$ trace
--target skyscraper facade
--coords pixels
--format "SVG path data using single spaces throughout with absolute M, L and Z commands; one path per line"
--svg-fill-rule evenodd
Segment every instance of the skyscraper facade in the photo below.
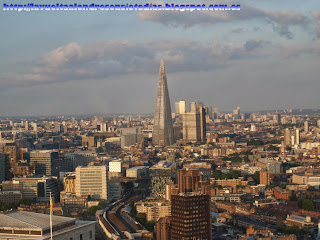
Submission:
M 174 143 L 173 125 L 172 123 L 171 108 L 168 89 L 166 76 L 165 71 L 164 61 L 162 60 L 160 64 L 159 74 L 159 78 L 157 94 L 156 105 L 154 119 L 153 135 L 152 139 L 154 145 L 162 146 L 166 146 L 170 145 Z
M 91 165 L 93 166 L 81 167 L 81 166 L 76 168 L 76 195 L 79 196 L 86 196 L 90 195 L 92 199 L 100 199 L 107 200 L 108 196 L 108 192 L 107 188 L 108 184 L 108 179 L 107 175 L 108 169 L 106 165 L 98 166 Z
M 39 175 L 54 176 L 58 176 L 58 172 L 57 163 L 59 158 L 58 153 L 56 150 L 34 150 L 30 152 L 30 162 L 35 164 L 35 174 Z
M 206 113 L 202 103 L 198 103 L 198 108 L 195 102 L 191 102 L 190 105 L 190 112 L 187 112 L 182 115 L 183 125 L 183 138 L 184 142 L 205 142 L 206 140 Z
M 178 114 L 182 114 L 186 112 L 186 101 L 182 100 L 180 101 L 175 103 L 175 113 Z
M 191 193 L 181 193 L 177 195 L 172 195 L 171 199 L 172 203 L 171 208 L 171 226 L 170 239 L 180 240 L 181 239 L 189 240 L 196 239 L 211 240 L 212 238 L 211 212 L 210 207 L 210 196 L 197 193 L 189 192 Z
M 304 123 L 304 132 L 308 132 L 309 130 L 308 120 L 307 119 Z

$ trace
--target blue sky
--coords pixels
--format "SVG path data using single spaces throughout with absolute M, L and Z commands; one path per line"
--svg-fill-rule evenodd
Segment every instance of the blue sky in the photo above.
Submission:
M 0 48 L 0 115 L 42 115 L 96 113 L 153 113 L 160 58 L 165 60 L 171 103 L 183 99 L 190 101 L 201 101 L 208 105 L 218 107 L 223 111 L 228 111 L 238 106 L 247 111 L 290 108 L 318 108 L 320 100 L 318 92 L 320 88 L 320 2 L 316 0 L 265 0 L 223 1 L 218 2 L 240 3 L 243 8 L 239 11 L 200 12 L 144 11 L 100 11 L 74 12 L 54 11 L 30 12 L 1 11 L 0 16 L 1 43 Z M 187 0 L 188 3 L 202 3 L 215 4 L 219 1 L 195 1 Z M 30 3 L 27 1 L 1 0 L 1 3 Z M 126 1 L 98 0 L 99 3 L 123 3 Z M 40 0 L 34 3 L 54 4 L 52 1 Z M 63 1 L 63 3 L 73 3 L 76 1 Z M 81 1 L 88 4 L 93 1 Z M 146 3 L 139 0 L 136 3 Z

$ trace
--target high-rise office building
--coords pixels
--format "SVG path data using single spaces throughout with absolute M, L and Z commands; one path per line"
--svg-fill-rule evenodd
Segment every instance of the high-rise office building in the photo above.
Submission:
M 304 123 L 304 132 L 308 132 L 309 130 L 308 120 L 307 119 Z
M 186 101 L 182 100 L 180 101 L 175 103 L 175 113 L 178 114 L 182 114 L 186 112 Z
M 174 240 L 178 240 L 182 239 L 189 240 L 195 239 L 212 240 L 212 233 L 210 201 L 210 196 L 197 193 L 193 192 L 187 193 L 181 193 L 177 195 L 171 195 L 171 208 L 170 239 Z
M 233 115 L 234 119 L 240 119 L 240 107 L 237 107 L 237 108 L 233 110 Z
M 317 127 L 320 128 L 320 120 L 317 120 Z
M 175 102 L 175 112 L 176 114 L 180 114 L 180 102 Z
M 275 113 L 273 116 L 273 120 L 276 124 L 280 124 L 281 122 L 281 114 L 279 113 Z
M 143 138 L 142 129 L 139 127 L 134 127 L 130 128 L 121 128 L 120 130 L 121 136 L 120 141 L 121 139 L 121 148 L 126 148 L 137 143 L 141 142 L 141 141 Z
M 202 103 L 198 103 L 198 108 L 195 102 L 191 102 L 190 105 L 190 112 L 187 112 L 183 114 L 183 138 L 184 142 L 201 142 L 199 141 L 205 142 L 206 140 L 206 113 Z
M 197 169 L 179 169 L 178 172 L 178 186 L 179 192 L 184 192 L 182 193 L 189 192 L 194 192 L 198 191 L 199 187 L 200 187 L 199 182 L 203 180 L 203 174 Z
M 34 177 L 13 178 L 12 181 L 7 181 L 3 182 L 3 191 L 21 191 L 23 198 L 27 198 L 34 199 L 38 202 L 50 202 L 50 191 L 54 202 L 59 202 L 60 194 L 58 186 L 58 182 L 56 177 L 36 177 L 32 176 Z
M 39 175 L 54 176 L 58 176 L 58 163 L 57 165 L 58 159 L 58 152 L 55 150 L 35 150 L 30 152 L 30 162 L 35 164 L 35 174 Z
M 270 175 L 268 171 L 260 171 L 260 184 L 263 185 L 270 185 Z
M 166 185 L 166 199 L 171 201 L 171 216 L 169 217 L 160 219 L 157 223 L 157 239 L 161 240 L 168 239 L 201 239 L 212 240 L 211 210 L 210 207 L 211 202 L 210 195 L 206 194 L 211 190 L 209 182 L 203 180 L 204 173 L 198 169 L 193 168 L 191 165 L 178 170 L 178 187 L 171 182 Z
M 284 143 L 286 147 L 290 146 L 291 144 L 291 133 L 290 129 L 286 128 L 284 131 Z
M 214 108 L 213 111 L 213 117 L 214 119 L 218 119 L 219 117 L 219 108 Z
M 295 144 L 298 145 L 300 144 L 300 132 L 298 128 L 296 129 L 295 130 Z
M 98 166 L 91 165 L 93 166 L 81 167 L 81 166 L 76 168 L 76 195 L 79 196 L 89 196 L 89 194 L 91 198 L 98 199 L 102 199 L 107 200 L 108 196 L 107 185 L 108 187 L 108 175 L 107 177 L 108 168 L 106 165 Z
M 205 107 L 206 115 L 210 117 L 211 119 L 212 117 L 212 112 L 213 114 L 212 110 L 212 106 L 208 106 L 210 107 Z
M 31 125 L 34 132 L 37 132 L 38 131 L 37 124 L 38 123 L 32 122 L 31 121 Z
M 19 158 L 19 154 L 18 145 L 16 143 L 12 142 L 13 143 L 6 143 L 4 147 L 4 151 L 3 152 L 8 161 L 10 165 L 10 169 L 12 170 L 15 164 L 18 162 Z
M 165 70 L 164 61 L 162 60 L 160 64 L 159 74 L 159 78 L 157 94 L 156 105 L 154 119 L 153 133 L 152 140 L 154 145 L 163 146 L 173 145 L 174 141 L 173 126 L 172 122 L 171 109 L 167 81 Z
M 202 142 L 206 142 L 206 112 L 204 107 L 202 103 L 199 103 L 198 109 L 200 117 L 200 138 Z
M 5 180 L 5 158 L 0 149 L 0 183 Z
M 29 131 L 29 125 L 28 121 L 25 121 L 25 131 Z

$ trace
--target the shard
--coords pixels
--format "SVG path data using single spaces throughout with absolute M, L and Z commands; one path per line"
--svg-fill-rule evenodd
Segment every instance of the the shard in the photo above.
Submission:
M 168 146 L 173 144 L 174 142 L 173 127 L 172 123 L 171 108 L 168 89 L 166 76 L 165 71 L 164 61 L 161 60 L 159 72 L 159 79 L 157 93 L 156 105 L 154 119 L 153 135 L 152 137 L 154 146 Z

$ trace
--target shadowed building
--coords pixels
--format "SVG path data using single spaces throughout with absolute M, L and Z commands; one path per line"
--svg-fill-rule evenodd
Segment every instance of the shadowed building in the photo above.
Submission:
M 178 240 L 182 239 L 189 240 L 195 239 L 210 240 L 212 239 L 212 224 L 211 219 L 210 200 L 210 196 L 192 192 L 190 193 L 181 193 L 177 195 L 172 195 L 171 200 L 172 204 L 171 209 L 170 239 L 174 240 L 174 239 Z
M 160 64 L 159 74 L 159 78 L 157 94 L 155 113 L 154 118 L 153 137 L 152 137 L 154 145 L 162 146 L 166 146 L 174 144 L 173 126 L 172 122 L 171 109 L 166 77 L 165 70 L 164 61 L 162 60 Z

